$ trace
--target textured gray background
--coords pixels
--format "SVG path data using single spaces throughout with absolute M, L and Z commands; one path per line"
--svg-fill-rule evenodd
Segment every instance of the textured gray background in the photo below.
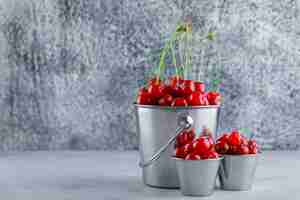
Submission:
M 160 47 L 165 37 L 175 28 L 176 21 L 192 15 L 195 31 L 199 35 L 209 27 L 218 30 L 218 41 L 204 50 L 199 53 L 200 44 L 195 47 L 195 65 L 205 67 L 217 63 L 221 68 L 224 79 L 221 90 L 225 96 L 221 120 L 222 130 L 229 127 L 250 128 L 265 148 L 278 149 L 297 149 L 300 144 L 300 73 L 299 69 L 300 59 L 300 1 L 293 0 L 135 0 L 0 0 L 0 150 L 96 149 L 137 149 L 137 139 L 132 103 L 139 80 L 143 78 L 147 65 L 145 54 L 149 49 Z M 200 60 L 200 54 L 205 56 Z

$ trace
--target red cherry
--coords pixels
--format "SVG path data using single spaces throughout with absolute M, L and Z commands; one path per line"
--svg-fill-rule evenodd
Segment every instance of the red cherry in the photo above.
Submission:
M 237 131 L 231 131 L 233 132 L 229 135 L 228 142 L 231 146 L 232 145 L 238 146 L 241 145 L 242 138 L 241 134 Z
M 195 136 L 194 130 L 190 130 L 192 131 L 186 131 L 182 132 L 176 137 L 176 141 L 175 145 L 176 147 L 180 147 L 185 145 L 189 143 L 194 140 Z
M 185 160 L 200 160 L 201 159 L 200 155 L 199 155 L 196 153 L 189 153 L 185 158 Z
M 224 133 L 222 136 L 217 139 L 217 142 L 222 142 L 227 143 L 228 142 L 229 134 L 228 133 Z
M 208 136 L 207 138 L 208 142 L 209 143 L 211 148 L 215 147 L 214 146 L 214 142 L 212 136 Z
M 175 156 L 178 158 L 185 158 L 186 154 L 185 155 L 184 147 L 177 147 L 175 150 Z
M 179 106 L 188 106 L 188 105 L 187 101 L 183 98 L 178 97 L 174 99 L 171 105 L 172 106 L 174 107 Z
M 166 95 L 167 94 L 172 95 L 173 94 L 173 90 L 171 86 L 169 85 L 165 85 L 165 86 L 163 90 L 163 94 Z
M 137 104 L 144 105 L 150 105 L 152 104 L 152 100 L 148 92 L 145 88 L 141 88 L 139 91 L 137 98 Z
M 184 145 L 184 151 L 185 155 L 186 155 L 192 152 L 193 150 L 193 143 L 191 142 Z
M 202 154 L 209 150 L 211 147 L 210 143 L 209 142 L 206 137 L 199 137 L 195 142 L 194 140 L 193 147 L 195 151 L 196 152 L 201 155 Z
M 248 142 L 247 138 L 242 136 L 241 139 L 241 145 L 245 145 L 248 146 Z
M 171 94 L 175 97 L 184 97 L 184 91 L 182 87 L 178 85 L 179 86 L 171 86 L 172 92 Z
M 154 83 L 154 84 L 149 85 L 148 90 L 149 95 L 150 93 L 151 98 L 157 100 L 161 98 L 164 94 L 163 92 L 164 90 L 164 85 L 162 84 L 158 84 Z
M 244 145 L 240 145 L 238 149 L 238 153 L 243 155 L 248 154 L 249 154 L 249 150 L 248 146 Z
M 228 154 L 234 154 L 232 155 L 239 154 L 239 146 L 234 145 L 230 145 L 229 147 Z
M 253 140 L 249 140 L 248 145 L 249 149 L 249 153 L 252 154 L 257 154 L 258 152 L 258 146 L 255 140 L 251 139 Z
M 212 92 L 208 92 L 206 95 L 208 101 L 210 105 L 219 105 L 221 102 L 221 96 L 218 92 L 210 91 Z
M 158 102 L 159 105 L 164 106 L 170 106 L 173 101 L 173 97 L 171 95 L 167 94 L 163 96 Z
M 183 86 L 183 90 L 184 96 L 185 96 L 187 97 L 195 91 L 195 88 L 193 80 L 184 80 Z
M 248 145 L 254 147 L 258 147 L 258 146 L 255 140 L 252 139 L 248 141 Z
M 194 82 L 195 90 L 196 91 L 203 93 L 205 92 L 205 84 L 202 82 Z
M 205 105 L 204 97 L 201 92 L 194 92 L 190 94 L 187 99 L 189 105 L 194 106 L 198 106 Z
M 249 150 L 249 154 L 257 154 L 258 153 L 258 149 L 255 147 L 250 147 Z
M 226 154 L 228 152 L 229 148 L 229 146 L 226 142 L 222 141 L 218 141 L 215 145 L 215 149 L 218 153 L 222 154 Z

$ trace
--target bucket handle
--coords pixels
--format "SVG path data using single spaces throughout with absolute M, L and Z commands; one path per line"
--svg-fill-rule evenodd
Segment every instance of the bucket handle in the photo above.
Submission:
M 179 114 L 177 121 L 177 126 L 175 135 L 170 138 L 167 143 L 160 148 L 148 161 L 144 162 L 141 162 L 140 160 L 139 166 L 143 168 L 144 168 L 153 164 L 154 162 L 155 161 L 159 159 L 162 153 L 166 151 L 169 146 L 183 130 L 189 129 L 192 128 L 193 124 L 193 120 L 191 116 L 185 113 L 184 113 L 180 115 Z

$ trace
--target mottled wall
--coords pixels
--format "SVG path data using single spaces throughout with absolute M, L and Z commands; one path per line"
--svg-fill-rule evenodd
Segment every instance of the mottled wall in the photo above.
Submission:
M 202 66 L 205 73 L 205 67 L 217 63 L 221 68 L 224 79 L 221 90 L 225 96 L 221 119 L 221 128 L 236 127 L 246 127 L 255 132 L 256 136 L 265 148 L 298 148 L 300 144 L 300 25 L 300 0 L 145 0 L 0 0 L 0 150 L 88 149 L 137 149 L 137 139 L 132 103 L 138 80 L 143 78 L 146 65 L 145 53 L 149 49 L 160 47 L 165 37 L 174 29 L 177 21 L 187 16 L 192 16 L 196 33 L 201 33 L 210 25 L 214 30 L 218 30 L 218 41 L 211 47 L 207 48 L 204 56 L 210 62 L 202 62 L 197 50 L 194 55 L 196 66 Z M 194 49 L 201 49 L 199 45 Z

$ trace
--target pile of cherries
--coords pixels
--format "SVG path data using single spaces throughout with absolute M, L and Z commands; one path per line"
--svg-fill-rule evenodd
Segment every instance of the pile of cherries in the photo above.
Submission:
M 234 130 L 230 133 L 225 133 L 220 137 L 218 138 L 216 143 L 215 146 L 216 151 L 221 154 L 239 155 L 252 154 L 257 154 L 259 149 L 258 145 L 254 139 L 249 139 L 244 136 L 236 130 Z
M 173 76 L 165 81 L 163 81 L 157 78 L 150 79 L 146 87 L 140 88 L 138 94 L 137 98 L 136 103 L 142 105 L 149 105 L 172 106 L 200 106 L 215 105 L 219 105 L 221 101 L 221 95 L 217 92 L 213 91 L 205 92 L 205 85 L 203 82 L 199 82 L 191 80 L 185 80 L 179 76 Z
M 215 146 L 213 139 L 208 129 L 204 129 L 198 138 L 195 137 L 195 130 L 193 129 L 189 131 L 185 131 L 179 134 L 176 139 L 175 148 L 175 157 L 187 160 L 193 160 L 210 159 L 214 159 L 219 158 L 219 154 L 215 151 L 214 145 Z
M 234 130 L 230 133 L 225 133 L 217 139 L 216 143 L 214 143 L 211 133 L 208 129 L 204 128 L 202 132 L 198 138 L 195 137 L 195 130 L 193 129 L 189 131 L 184 131 L 177 136 L 175 146 L 175 157 L 180 158 L 187 160 L 215 159 L 219 157 L 219 156 L 223 154 L 238 155 L 253 154 L 257 154 L 259 148 L 255 140 L 251 139 L 248 139 L 236 130 Z

